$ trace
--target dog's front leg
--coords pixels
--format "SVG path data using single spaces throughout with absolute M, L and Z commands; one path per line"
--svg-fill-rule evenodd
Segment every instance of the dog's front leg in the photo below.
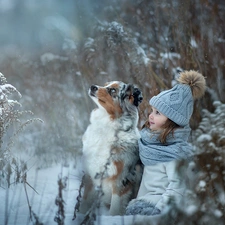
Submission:
M 128 202 L 129 194 L 126 193 L 130 192 L 129 188 L 130 189 L 129 185 L 125 185 L 122 183 L 122 179 L 121 175 L 124 169 L 124 162 L 122 161 L 114 161 L 113 163 L 115 170 L 115 171 L 114 175 L 109 178 L 108 180 L 111 184 L 112 191 L 111 194 L 110 208 L 109 211 L 110 215 L 122 215 L 125 213 L 125 209 Z
M 116 184 L 115 184 L 111 187 L 113 188 L 112 192 L 110 208 L 110 215 L 124 215 L 125 213 L 126 208 L 130 199 L 132 192 L 132 187 L 131 183 L 124 185 L 120 183 L 120 185 Z
M 112 195 L 110 209 L 110 215 L 124 215 L 125 213 L 126 208 L 130 199 L 131 193 L 130 188 L 128 192 L 128 189 L 125 194 L 122 190 L 122 193 L 118 194 L 119 193 L 113 193 Z
M 115 215 L 123 215 L 124 213 L 124 211 L 121 206 L 120 201 L 121 203 L 121 196 L 118 196 L 120 195 L 114 193 L 113 195 L 112 193 L 111 201 L 110 210 L 109 214 L 114 216 Z

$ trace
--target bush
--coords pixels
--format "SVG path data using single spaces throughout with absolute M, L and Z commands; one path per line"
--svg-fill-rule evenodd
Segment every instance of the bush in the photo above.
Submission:
M 27 168 L 25 161 L 18 159 L 14 151 L 13 152 L 13 147 L 19 134 L 22 132 L 27 125 L 35 121 L 42 121 L 38 119 L 23 119 L 24 116 L 28 114 L 33 114 L 28 111 L 21 111 L 17 108 L 21 107 L 21 104 L 16 100 L 9 99 L 9 95 L 17 94 L 17 96 L 21 97 L 20 93 L 15 87 L 10 84 L 8 84 L 6 79 L 2 73 L 0 73 L 0 83 L 1 81 L 0 88 L 0 169 L 1 173 L 0 178 L 0 187 L 9 187 L 13 183 L 23 182 L 26 176 Z

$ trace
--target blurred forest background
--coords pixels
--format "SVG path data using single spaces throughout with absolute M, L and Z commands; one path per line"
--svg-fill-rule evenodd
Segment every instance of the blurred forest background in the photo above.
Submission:
M 144 99 L 140 107 L 140 126 L 147 119 L 149 107 L 148 101 L 154 95 L 165 89 L 170 88 L 175 84 L 180 71 L 185 70 L 196 70 L 200 72 L 206 77 L 207 87 L 205 97 L 195 103 L 195 110 L 191 120 L 193 146 L 197 154 L 190 163 L 195 173 L 192 177 L 190 190 L 180 205 L 173 205 L 159 224 L 167 224 L 169 220 L 173 224 L 210 224 L 221 225 L 225 223 L 225 153 L 225 25 L 225 0 L 217 0 L 83 0 L 0 0 L 0 74 L 0 96 L 0 189 L 7 192 L 10 185 L 21 183 L 26 184 L 26 174 L 33 165 L 26 169 L 30 159 L 35 159 L 35 167 L 42 168 L 50 167 L 55 163 L 60 163 L 65 166 L 72 161 L 76 162 L 81 152 L 82 146 L 82 136 L 89 122 L 89 116 L 91 111 L 95 106 L 87 93 L 90 84 L 104 85 L 106 81 L 119 80 L 124 82 L 137 84 L 143 92 Z M 5 207 L 6 225 L 8 216 L 8 202 Z M 22 94 L 22 98 L 14 88 L 6 83 L 13 85 Z M 44 123 L 40 123 L 36 118 L 40 118 Z
M 192 128 L 196 129 L 201 121 L 203 108 L 213 112 L 215 108 L 212 101 L 218 100 L 225 103 L 225 34 L 224 30 L 225 18 L 225 2 L 221 0 L 159 0 L 65 0 L 39 0 L 0 0 L 0 72 L 3 73 L 9 83 L 15 86 L 22 95 L 20 101 L 23 110 L 31 110 L 35 117 L 42 119 L 44 123 L 38 123 L 26 128 L 14 146 L 15 150 L 40 158 L 41 166 L 48 166 L 53 162 L 62 161 L 66 163 L 68 158 L 77 156 L 81 149 L 81 137 L 89 122 L 89 114 L 95 106 L 86 93 L 91 84 L 103 85 L 106 81 L 117 80 L 136 84 L 143 90 L 144 100 L 140 107 L 140 124 L 145 120 L 148 113 L 148 101 L 152 96 L 173 85 L 180 70 L 198 70 L 206 77 L 208 88 L 205 97 L 196 103 L 196 108 L 191 123 Z

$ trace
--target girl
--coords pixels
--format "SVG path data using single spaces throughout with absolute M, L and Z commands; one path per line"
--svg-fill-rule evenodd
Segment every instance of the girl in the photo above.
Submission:
M 139 148 L 141 161 L 144 165 L 144 170 L 141 184 L 139 189 L 137 198 L 130 202 L 126 210 L 126 215 L 134 215 L 138 214 L 145 215 L 153 215 L 160 214 L 163 209 L 169 200 L 180 200 L 184 192 L 185 188 L 184 182 L 176 171 L 178 160 L 187 159 L 192 156 L 192 147 L 187 143 L 190 133 L 189 121 L 193 111 L 193 104 L 194 100 L 203 96 L 205 91 L 206 86 L 204 77 L 199 73 L 195 71 L 185 71 L 180 74 L 179 83 L 169 90 L 164 91 L 150 99 L 150 103 L 152 110 L 148 120 L 141 131 L 141 138 L 139 141 Z

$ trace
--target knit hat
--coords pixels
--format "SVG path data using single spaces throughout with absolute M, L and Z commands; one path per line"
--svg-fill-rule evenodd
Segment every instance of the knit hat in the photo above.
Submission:
M 205 93 L 206 85 L 205 79 L 202 74 L 192 70 L 188 71 L 181 72 L 180 76 L 178 79 L 179 84 L 175 85 L 172 89 L 164 91 L 150 99 L 150 105 L 157 109 L 157 110 L 180 126 L 186 126 L 189 122 L 190 119 L 193 112 L 193 108 L 194 100 L 202 97 Z

